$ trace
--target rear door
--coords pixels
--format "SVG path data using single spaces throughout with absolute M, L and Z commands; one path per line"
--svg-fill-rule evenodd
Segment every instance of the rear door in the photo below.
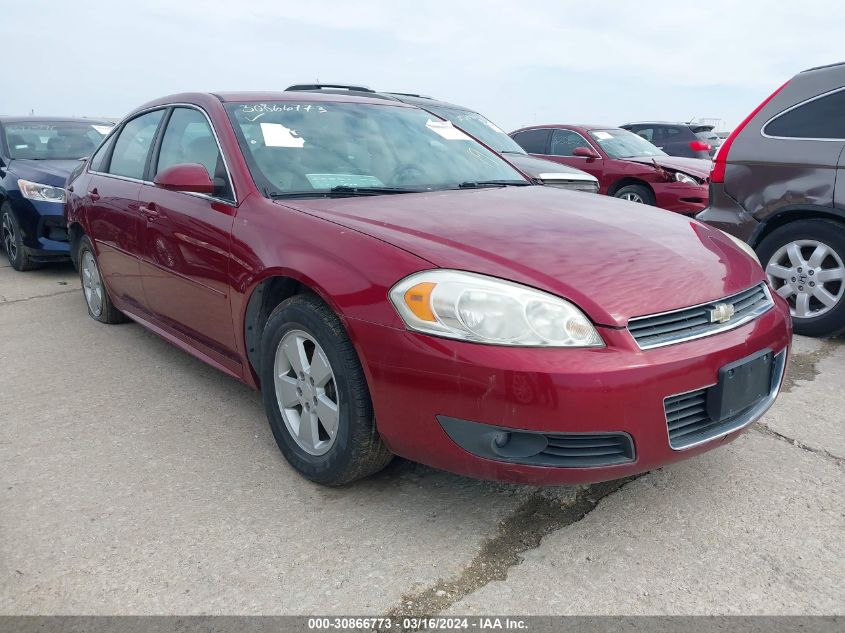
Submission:
M 205 167 L 217 188 L 213 196 L 167 190 L 146 183 L 140 191 L 140 211 L 143 216 L 142 235 L 141 275 L 149 307 L 156 321 L 182 338 L 187 338 L 209 357 L 233 371 L 239 371 L 241 366 L 236 349 L 230 302 L 229 270 L 230 240 L 236 205 L 230 178 L 211 123 L 203 111 L 196 107 L 176 106 L 169 115 L 150 167 L 150 181 L 158 173 L 177 164 L 195 163 Z
M 139 194 L 151 153 L 152 144 L 164 113 L 163 108 L 142 114 L 128 121 L 92 158 L 86 190 L 76 192 L 84 201 L 88 234 L 94 242 L 100 270 L 110 294 L 119 307 L 145 313 L 147 308 L 140 276 L 139 259 L 141 252 L 141 226 L 139 210 Z

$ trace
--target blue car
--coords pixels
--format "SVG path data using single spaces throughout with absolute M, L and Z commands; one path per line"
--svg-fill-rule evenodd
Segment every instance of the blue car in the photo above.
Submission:
M 0 235 L 4 249 L 12 267 L 20 271 L 33 269 L 44 263 L 70 259 L 68 236 L 64 219 L 65 184 L 69 175 L 81 164 L 79 160 L 92 154 L 113 125 L 109 121 L 24 117 L 0 117 Z

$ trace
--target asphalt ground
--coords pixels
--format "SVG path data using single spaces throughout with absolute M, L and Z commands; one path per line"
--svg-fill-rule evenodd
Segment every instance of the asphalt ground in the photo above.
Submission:
M 695 458 L 624 481 L 592 486 L 542 488 L 475 481 L 397 459 L 378 476 L 341 489 L 326 489 L 302 479 L 287 464 L 274 443 L 258 395 L 133 324 L 105 326 L 88 318 L 76 274 L 68 265 L 15 273 L 3 260 L 0 271 L 0 614 L 492 614 L 842 614 L 845 609 L 845 393 L 845 346 L 841 340 L 821 341 L 797 337 L 784 391 L 768 414 L 735 442 Z

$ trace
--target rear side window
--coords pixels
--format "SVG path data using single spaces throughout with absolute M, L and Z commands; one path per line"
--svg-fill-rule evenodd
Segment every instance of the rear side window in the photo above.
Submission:
M 512 137 L 526 152 L 534 154 L 546 154 L 546 147 L 549 134 L 549 129 L 533 129 L 513 134 Z
M 142 180 L 144 175 L 147 160 L 152 143 L 164 110 L 156 110 L 137 117 L 126 123 L 115 142 L 108 173 L 121 176 Z
M 100 148 L 95 153 L 91 159 L 89 166 L 90 171 L 103 171 L 105 166 L 105 161 L 117 135 L 112 135 L 106 143 L 102 144 Z
M 845 89 L 840 88 L 838 91 L 815 99 L 798 106 L 779 115 L 768 123 L 764 128 L 763 133 L 769 136 L 795 138 L 822 139 L 845 139 Z

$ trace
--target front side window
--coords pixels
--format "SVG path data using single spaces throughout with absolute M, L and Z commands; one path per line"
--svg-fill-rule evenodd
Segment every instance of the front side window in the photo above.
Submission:
M 604 130 L 593 130 L 588 133 L 600 146 L 605 153 L 612 158 L 619 159 L 638 157 L 665 156 L 666 154 L 651 143 L 643 138 L 627 130 L 616 128 Z
M 769 122 L 763 130 L 766 135 L 780 137 L 816 139 L 845 139 L 845 88 L 838 91 L 810 101 L 785 112 Z
M 451 122 L 498 152 L 522 154 L 526 153 L 520 146 L 503 131 L 485 117 L 475 112 L 461 109 L 426 105 L 426 109 Z
M 573 131 L 564 129 L 556 129 L 552 131 L 550 154 L 558 156 L 567 157 L 573 156 L 573 150 L 578 147 L 589 147 L 589 143 L 579 134 Z
M 112 146 L 113 146 L 116 136 L 112 135 L 94 154 L 91 159 L 89 166 L 89 169 L 93 171 L 103 171 L 107 157 Z
M 109 167 L 109 173 L 116 175 L 142 180 L 144 176 L 147 160 L 154 137 L 163 114 L 165 110 L 156 110 L 134 118 L 125 124 L 114 144 L 114 148 Z
M 218 189 L 217 195 L 231 198 L 227 174 L 217 142 L 211 127 L 203 113 L 193 108 L 177 107 L 172 112 L 162 139 L 155 173 L 157 174 L 174 165 L 190 163 L 203 165 Z
M 422 110 L 403 106 L 326 102 L 298 102 L 280 101 L 268 103 L 229 103 L 226 107 L 253 176 L 260 188 L 269 196 L 293 196 L 349 188 L 365 188 L 400 191 L 415 191 L 453 188 L 463 184 L 496 181 L 519 184 L 527 182 L 514 168 L 447 121 L 442 121 Z
M 111 124 L 89 123 L 81 121 L 50 121 L 43 120 L 30 122 L 8 122 L 4 124 L 5 139 L 11 159 L 50 160 L 75 160 L 89 156 L 95 151 L 111 128 Z

